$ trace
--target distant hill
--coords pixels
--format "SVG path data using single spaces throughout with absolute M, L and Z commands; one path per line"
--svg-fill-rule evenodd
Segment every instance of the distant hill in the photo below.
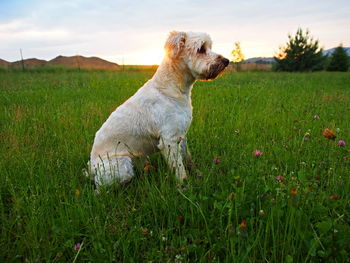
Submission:
M 4 67 L 7 68 L 11 63 L 7 61 L 0 59 L 0 67 Z
M 273 64 L 275 62 L 273 57 L 252 57 L 254 58 L 250 58 L 243 61 L 242 64 L 248 64 L 252 63 L 259 64 Z
M 273 57 L 252 57 L 254 58 L 250 58 L 243 61 L 242 64 L 248 64 L 252 63 L 259 64 L 273 64 L 275 61 Z M 335 46 L 335 48 L 327 49 L 328 50 L 323 50 L 323 54 L 329 56 L 333 53 L 336 48 Z M 350 56 L 350 47 L 344 47 L 348 56 Z
M 47 65 L 47 61 L 46 60 L 42 60 L 34 58 L 29 58 L 31 59 L 27 59 L 23 60 L 23 63 L 26 68 L 28 67 L 32 67 L 43 66 Z M 13 67 L 21 67 L 22 65 L 22 61 L 16 61 L 10 64 Z
M 328 50 L 323 50 L 323 54 L 329 56 L 335 51 L 336 47 L 335 48 L 327 49 Z M 343 47 L 345 50 L 348 56 L 350 56 L 350 47 Z
M 47 62 L 50 65 L 60 65 L 70 67 L 77 67 L 89 69 L 101 69 L 116 70 L 120 68 L 118 64 L 107 61 L 97 57 L 72 56 L 71 57 L 59 56 Z
M 32 58 L 23 60 L 24 67 L 26 68 L 46 66 L 60 66 L 77 68 L 92 69 L 96 69 L 117 70 L 121 68 L 118 64 L 107 61 L 97 57 L 72 56 L 70 57 L 63 56 L 59 56 L 49 61 Z M 21 60 L 13 62 L 8 62 L 4 60 L 0 59 L 0 66 L 5 67 L 22 67 L 22 62 Z

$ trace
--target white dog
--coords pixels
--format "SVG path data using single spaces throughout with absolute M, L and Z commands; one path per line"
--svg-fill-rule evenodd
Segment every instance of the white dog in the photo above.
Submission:
M 187 150 L 186 141 L 186 134 L 192 119 L 191 90 L 196 80 L 210 80 L 217 77 L 229 63 L 229 60 L 211 51 L 212 41 L 206 33 L 180 32 L 171 32 L 165 44 L 166 56 L 152 78 L 131 97 L 115 110 L 96 133 L 89 164 L 89 174 L 93 179 L 97 187 L 111 184 L 117 180 L 123 183 L 130 181 L 134 174 L 132 160 L 138 157 L 147 156 L 156 152 L 160 151 L 171 169 L 173 169 L 178 180 L 182 182 L 187 176 L 184 164 L 191 165 L 190 155 Z

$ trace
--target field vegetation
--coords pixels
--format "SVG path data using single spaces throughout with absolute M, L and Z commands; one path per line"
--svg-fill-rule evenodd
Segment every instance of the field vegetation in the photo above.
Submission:
M 196 82 L 192 95 L 194 110 L 193 122 L 188 134 L 188 142 L 192 156 L 202 176 L 194 175 L 179 189 L 173 175 L 167 168 L 160 155 L 150 156 L 149 165 L 139 172 L 128 186 L 116 185 L 96 195 L 92 183 L 81 174 L 88 161 L 95 133 L 113 110 L 135 92 L 153 74 L 154 68 L 144 70 L 129 70 L 114 72 L 63 70 L 17 72 L 5 70 L 0 73 L 0 262 L 289 262 L 350 262 L 350 73 L 319 72 L 315 73 L 229 72 L 213 82 Z

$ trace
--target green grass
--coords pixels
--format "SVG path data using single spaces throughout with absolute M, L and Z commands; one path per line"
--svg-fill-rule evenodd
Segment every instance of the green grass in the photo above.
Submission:
M 155 170 L 139 173 L 127 187 L 117 185 L 99 195 L 95 194 L 92 184 L 82 174 L 81 170 L 86 166 L 95 133 L 113 110 L 133 93 L 153 74 L 149 71 L 131 72 L 18 72 L 0 71 L 0 232 L 0 262 L 209 262 L 349 262 L 350 254 L 350 73 L 315 73 L 301 74 L 279 73 L 228 73 L 213 82 L 197 82 L 193 91 L 194 115 L 188 138 L 191 155 L 204 177 L 191 177 L 182 191 L 178 189 L 174 178 L 159 155 L 150 157 Z M 337 136 L 335 141 L 324 138 L 322 133 L 325 128 L 333 129 Z M 264 154 L 258 158 L 252 154 L 258 148 Z M 348 143 L 344 148 L 337 145 L 339 139 Z M 80 251 L 73 248 L 76 243 L 81 243 Z

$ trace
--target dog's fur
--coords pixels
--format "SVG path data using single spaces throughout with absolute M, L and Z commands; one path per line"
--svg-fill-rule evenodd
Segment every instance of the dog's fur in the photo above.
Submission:
M 96 133 L 89 164 L 89 173 L 92 177 L 97 187 L 111 184 L 117 180 L 123 183 L 128 182 L 134 175 L 132 160 L 137 157 L 147 156 L 156 152 L 160 151 L 180 182 L 187 177 L 184 163 L 190 165 L 191 161 L 186 142 L 186 134 L 192 119 L 191 90 L 196 80 L 209 80 L 217 77 L 229 63 L 227 59 L 211 51 L 212 41 L 206 33 L 180 32 L 173 31 L 169 36 L 165 44 L 166 56 L 153 77 L 131 97 L 115 110 Z

